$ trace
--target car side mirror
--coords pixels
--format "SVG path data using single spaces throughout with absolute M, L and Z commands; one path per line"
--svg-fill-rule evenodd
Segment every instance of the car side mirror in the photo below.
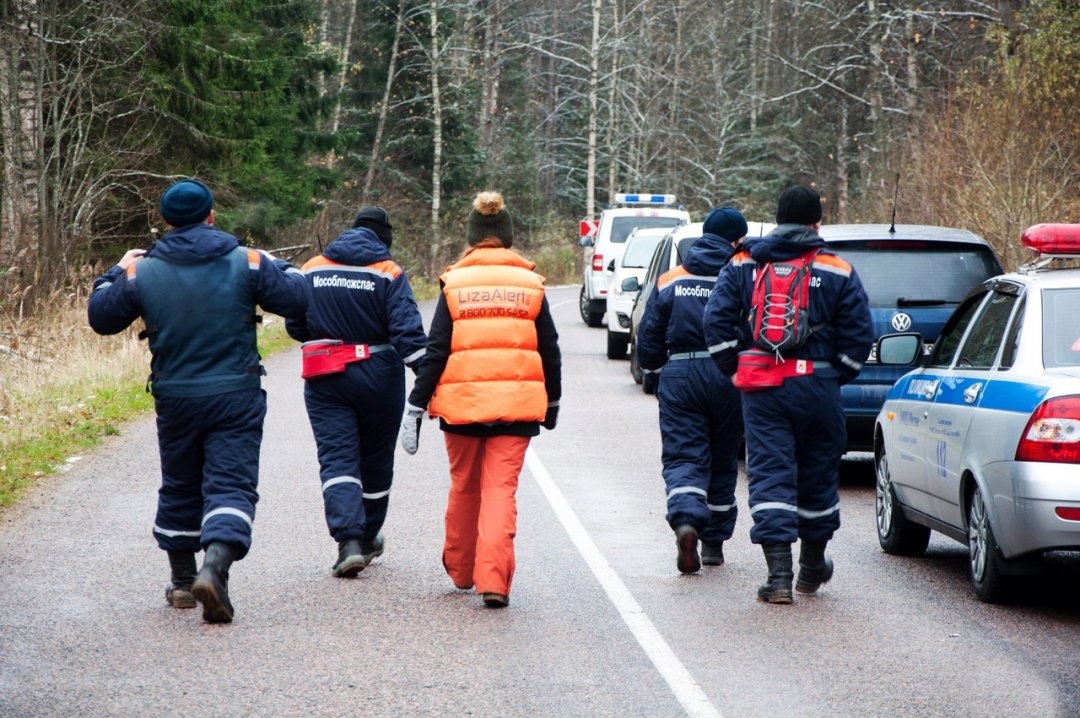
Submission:
M 609 263 L 607 267 L 607 271 L 614 272 L 615 270 L 615 261 L 613 258 Z
M 917 333 L 905 333 L 903 334 L 891 334 L 880 337 L 877 343 L 877 356 L 879 364 L 896 366 L 911 365 L 923 355 L 923 341 L 921 335 Z
M 594 239 L 590 236 L 579 237 L 579 245 L 582 247 L 592 247 L 594 244 Z
M 621 290 L 628 293 L 641 291 L 641 286 L 637 277 L 631 276 L 622 280 L 621 285 Z

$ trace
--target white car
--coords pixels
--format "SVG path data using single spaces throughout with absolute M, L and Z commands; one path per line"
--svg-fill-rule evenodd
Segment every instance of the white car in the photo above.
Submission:
M 582 287 L 579 300 L 579 307 L 582 319 L 589 327 L 601 327 L 606 313 L 606 301 L 613 275 L 628 237 L 635 228 L 672 228 L 689 222 L 689 214 L 683 209 L 674 207 L 676 196 L 668 194 L 653 195 L 645 194 L 617 194 L 615 204 L 619 206 L 602 210 L 596 232 L 581 238 L 580 243 L 586 250 Z
M 703 224 L 699 222 L 678 227 L 671 233 L 663 238 L 657 247 L 638 288 L 630 319 L 630 372 L 635 382 L 641 385 L 644 393 L 655 394 L 658 387 L 658 373 L 644 373 L 638 362 L 636 348 L 636 333 L 641 321 L 650 296 L 656 289 L 659 277 L 679 265 L 685 258 L 690 246 L 701 237 Z M 628 279 L 627 290 L 633 289 L 632 279 Z
M 960 304 L 942 329 L 931 354 L 923 357 L 919 334 L 891 334 L 878 341 L 878 359 L 882 364 L 903 365 L 919 359 L 919 367 L 900 378 L 888 393 L 875 424 L 877 533 L 882 549 L 889 554 L 920 555 L 926 550 L 931 529 L 969 545 L 969 570 L 977 597 L 987 602 L 1008 598 L 1015 577 L 1036 570 L 1041 553 L 1051 550 L 1080 550 L 1080 320 L 1080 269 L 1051 267 L 1058 258 L 1080 258 L 1080 225 L 1037 225 L 1024 232 L 1023 243 L 1040 254 L 1020 271 L 989 278 Z
M 607 358 L 612 359 L 626 359 L 630 338 L 630 315 L 647 268 L 661 240 L 674 231 L 669 228 L 659 228 L 643 229 L 638 228 L 632 232 L 625 245 L 625 249 L 619 262 L 615 269 L 606 302 L 607 328 Z M 625 280 L 633 278 L 633 282 L 628 284 Z
M 636 332 L 641 320 L 650 295 L 655 290 L 660 276 L 681 264 L 686 258 L 690 248 L 702 235 L 703 223 L 699 222 L 677 227 L 669 238 L 665 237 L 659 244 L 640 284 L 632 309 L 629 323 L 630 339 L 630 372 L 635 382 L 641 385 L 645 394 L 655 394 L 658 386 L 658 374 L 644 372 L 638 363 L 636 348 Z M 777 226 L 771 223 L 748 222 L 747 238 L 757 238 L 769 233 Z M 632 285 L 626 285 L 627 290 L 633 289 Z

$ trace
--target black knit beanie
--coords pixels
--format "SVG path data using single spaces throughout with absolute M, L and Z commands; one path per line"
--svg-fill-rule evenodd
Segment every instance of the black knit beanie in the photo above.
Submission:
M 776 215 L 776 224 L 797 224 L 810 225 L 819 222 L 822 217 L 822 209 L 820 196 L 814 189 L 801 185 L 795 185 L 785 189 L 779 198 Z
M 380 207 L 365 207 L 359 211 L 351 228 L 367 228 L 374 232 L 389 249 L 392 243 L 392 228 L 386 210 Z
M 502 241 L 503 246 L 509 248 L 513 242 L 513 225 L 511 217 L 505 208 L 502 195 L 496 192 L 480 192 L 473 201 L 473 208 L 468 217 L 466 232 L 466 238 L 470 246 L 474 246 L 486 238 L 495 237 Z

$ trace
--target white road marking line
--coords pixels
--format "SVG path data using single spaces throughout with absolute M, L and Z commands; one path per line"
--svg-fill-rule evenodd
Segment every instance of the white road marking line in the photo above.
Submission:
M 550 311 L 553 311 L 558 308 L 565 305 L 575 303 L 579 300 L 571 299 L 551 305 L 549 308 Z
M 564 528 L 627 625 L 653 664 L 672 690 L 676 698 L 692 718 L 722 718 L 721 713 L 710 701 L 700 686 L 671 649 L 593 541 L 533 449 L 529 448 L 526 453 L 525 464 L 545 495 Z

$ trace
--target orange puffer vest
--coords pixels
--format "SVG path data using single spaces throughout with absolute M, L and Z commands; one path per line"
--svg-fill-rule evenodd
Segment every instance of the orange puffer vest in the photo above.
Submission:
M 543 421 L 547 410 L 547 399 L 541 357 L 537 350 L 536 319 L 540 311 L 544 295 L 543 278 L 532 271 L 535 265 L 509 249 L 499 248 L 478 248 L 450 268 L 440 277 L 452 321 L 451 352 L 428 409 L 431 415 L 440 417 L 450 425 L 477 423 Z

